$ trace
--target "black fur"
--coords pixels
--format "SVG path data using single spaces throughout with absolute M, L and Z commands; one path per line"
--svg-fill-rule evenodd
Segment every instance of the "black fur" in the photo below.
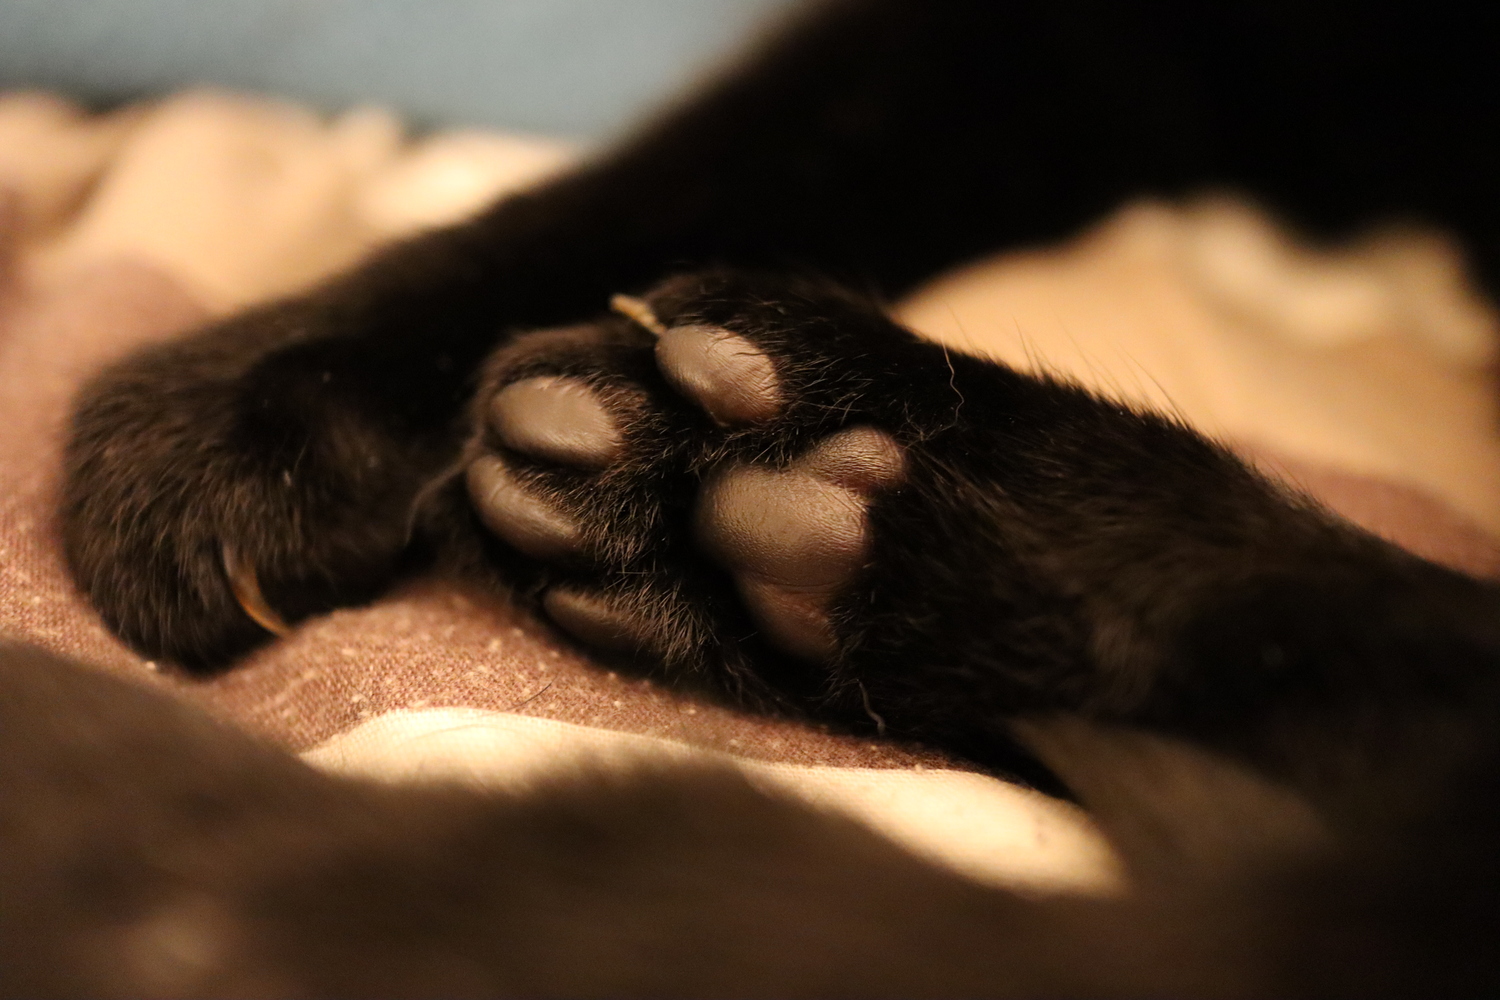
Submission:
M 391 796 L 316 778 L 219 735 L 204 738 L 159 705 L 115 711 L 80 679 L 44 696 L 120 741 L 158 732 L 179 763 L 90 785 L 80 805 L 110 814 L 115 786 L 139 788 L 146 822 L 186 830 L 173 782 L 221 790 L 225 853 L 172 885 L 257 920 L 253 947 L 181 984 L 130 983 L 119 992 L 738 993 L 1355 994 L 1495 990 L 1497 713 L 1500 591 L 1385 545 L 1274 486 L 1183 426 L 916 340 L 871 305 L 982 249 L 1061 237 L 1128 197 L 1227 186 L 1249 191 L 1317 235 L 1399 218 L 1441 225 L 1460 239 L 1488 290 L 1500 284 L 1500 154 L 1485 136 L 1500 107 L 1486 32 L 1446 5 L 864 2 L 827 4 L 749 65 L 609 155 L 464 225 L 403 242 L 315 293 L 249 313 L 106 371 L 81 397 L 68 456 L 64 535 L 72 571 L 111 625 L 143 651 L 214 669 L 265 637 L 233 599 L 221 564 L 226 544 L 257 571 L 271 605 L 291 619 L 376 593 L 425 549 L 485 567 L 535 595 L 578 586 L 625 606 L 665 674 L 856 727 L 872 720 L 1001 768 L 1022 768 L 1018 740 L 1099 816 L 1139 878 L 1128 902 L 1033 902 L 962 884 L 850 831 L 711 775 L 659 775 L 615 787 L 584 782 L 521 802 Z M 691 521 L 704 479 L 733 460 L 777 469 L 852 426 L 870 426 L 900 447 L 906 478 L 868 501 L 869 560 L 826 607 L 836 645 L 818 666 L 776 650 Z M 673 391 L 643 329 L 602 312 L 614 292 L 640 293 L 667 327 L 696 323 L 731 331 L 772 361 L 785 404 L 772 419 L 725 430 Z M 484 408 L 502 388 L 537 373 L 577 376 L 631 421 L 625 458 L 597 476 L 539 463 L 496 442 Z M 483 453 L 517 462 L 526 487 L 587 527 L 589 559 L 522 559 L 482 530 L 450 474 Z M 25 988 L 103 992 L 83 958 L 99 924 L 63 913 L 34 921 Z M 125 840 L 103 868 L 132 927 L 158 904 L 130 880 L 157 878 Z M 311 857 L 272 845 L 246 875 L 234 845 L 264 824 L 318 844 Z M 90 850 L 54 859 L 39 848 L 10 866 L 6 884 L 50 885 Z M 415 907 L 420 920 L 379 922 L 350 938 L 302 915 Z M 393 818 L 389 842 L 366 844 L 359 819 L 315 821 L 323 800 Z M 288 788 L 264 799 L 193 750 L 207 739 L 256 782 Z M 567 873 L 591 848 L 616 859 L 586 891 Z M 21 691 L 42 691 L 45 668 L 18 652 L 6 664 Z M 640 901 L 644 874 L 688 887 L 670 899 Z M 48 781 L 84 781 L 89 757 L 82 749 Z M 14 751 L 68 740 L 61 720 Z M 839 279 L 855 293 L 784 275 L 809 271 Z M 449 864 L 429 844 L 467 844 Z M 500 871 L 482 856 L 534 858 Z

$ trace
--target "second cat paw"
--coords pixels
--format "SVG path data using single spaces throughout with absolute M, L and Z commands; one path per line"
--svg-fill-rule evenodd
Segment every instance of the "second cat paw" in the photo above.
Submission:
M 767 291 L 715 276 L 679 280 L 655 292 L 633 319 L 610 317 L 590 326 L 537 333 L 496 356 L 475 415 L 477 427 L 463 476 L 475 515 L 495 538 L 536 563 L 539 605 L 554 622 L 585 644 L 639 653 L 694 671 L 754 672 L 766 653 L 813 665 L 831 665 L 844 651 L 840 620 L 859 616 L 857 582 L 874 558 L 870 506 L 900 488 L 908 473 L 905 450 L 893 432 L 878 425 L 881 407 L 863 403 L 869 373 L 845 362 L 843 346 L 825 334 L 873 319 L 866 307 L 839 297 L 781 299 L 771 314 Z M 910 336 L 882 319 L 881 333 L 899 341 Z

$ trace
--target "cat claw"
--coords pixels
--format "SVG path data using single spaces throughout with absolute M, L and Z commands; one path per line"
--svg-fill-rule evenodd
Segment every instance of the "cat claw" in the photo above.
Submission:
M 235 548 L 228 543 L 224 543 L 221 551 L 223 568 L 236 600 L 248 616 L 264 629 L 278 637 L 287 635 L 292 631 L 291 626 L 269 605 L 262 592 L 254 566 L 240 558 Z

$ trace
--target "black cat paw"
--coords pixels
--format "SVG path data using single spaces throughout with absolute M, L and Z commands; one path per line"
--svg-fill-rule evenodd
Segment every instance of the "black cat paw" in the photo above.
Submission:
M 872 509 L 900 493 L 910 473 L 903 437 L 951 421 L 954 395 L 944 388 L 934 406 L 909 393 L 912 362 L 929 372 L 932 350 L 860 300 L 824 287 L 716 274 L 672 281 L 626 311 L 589 325 L 532 334 L 495 355 L 475 409 L 477 431 L 465 458 L 464 480 L 473 510 L 493 538 L 526 557 L 529 588 L 553 622 L 586 644 L 658 660 L 671 672 L 727 681 L 739 694 L 786 685 L 814 694 L 860 641 L 872 607 L 863 586 L 878 555 Z
M 368 598 L 388 582 L 407 544 L 412 503 L 425 481 L 458 451 L 459 441 L 412 433 L 404 412 L 376 400 L 401 397 L 361 378 L 355 341 L 299 335 L 326 325 L 303 303 L 290 303 L 233 319 L 185 340 L 148 350 L 104 372 L 80 395 L 66 457 L 61 516 L 65 553 L 75 578 L 110 627 L 139 651 L 193 668 L 218 667 L 301 617 Z M 408 367 L 404 378 L 409 384 L 421 378 Z

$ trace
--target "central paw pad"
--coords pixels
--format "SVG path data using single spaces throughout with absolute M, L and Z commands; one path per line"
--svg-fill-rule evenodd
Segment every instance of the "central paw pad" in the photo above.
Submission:
M 905 461 L 899 447 L 888 435 L 867 426 L 836 432 L 785 469 L 740 462 L 716 471 L 705 483 L 695 511 L 695 534 L 702 548 L 733 575 L 742 598 L 777 647 L 812 661 L 830 661 L 839 650 L 829 617 L 830 606 L 868 560 L 870 547 L 867 507 L 875 493 L 900 485 Z

